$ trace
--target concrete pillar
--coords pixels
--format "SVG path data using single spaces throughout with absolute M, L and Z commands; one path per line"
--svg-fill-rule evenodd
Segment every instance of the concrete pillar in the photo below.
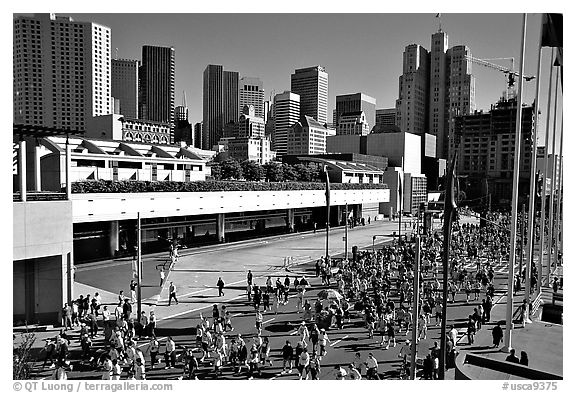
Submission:
M 71 201 L 71 178 L 70 174 L 71 160 L 71 150 L 70 145 L 67 144 L 66 147 L 65 167 L 66 185 L 66 191 L 67 199 Z
M 34 145 L 34 157 L 33 155 L 34 163 L 34 168 L 33 187 L 35 191 L 41 191 L 41 168 L 40 163 L 41 151 L 41 147 L 40 145 L 36 145 L 35 147 Z
M 288 209 L 287 212 L 287 224 L 289 233 L 295 232 L 294 231 L 294 209 Z
M 225 240 L 225 213 L 221 213 L 217 215 L 216 230 L 217 228 L 217 237 L 219 242 L 224 242 Z
M 23 140 L 19 141 L 18 162 L 18 174 L 20 189 L 19 189 L 21 197 L 21 201 L 24 202 L 27 200 L 26 195 L 27 188 L 26 185 L 26 142 Z
M 67 301 L 70 302 L 75 298 L 74 294 L 73 285 L 75 279 L 74 274 L 75 276 L 75 269 L 73 259 L 73 253 L 71 252 L 66 254 L 66 265 L 67 271 L 66 271 L 67 293 Z
M 114 220 L 110 222 L 110 254 L 111 256 L 115 256 L 117 250 L 118 252 L 119 248 L 119 222 L 118 220 Z

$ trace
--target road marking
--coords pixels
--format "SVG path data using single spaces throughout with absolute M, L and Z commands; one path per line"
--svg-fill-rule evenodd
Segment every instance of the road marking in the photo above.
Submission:
M 350 336 L 348 335 L 345 336 L 338 340 L 330 344 L 330 347 L 332 347 L 336 345 L 342 341 L 343 340 L 344 340 Z
M 263 324 L 265 324 L 272 321 L 276 319 L 277 318 L 272 318 L 268 320 L 263 322 Z
M 191 313 L 212 307 L 212 305 L 207 305 L 202 307 L 201 307 L 190 310 L 185 311 L 168 316 L 161 318 L 157 319 L 157 321 L 160 321 L 169 319 Z M 245 296 L 246 295 L 240 295 L 233 298 L 223 301 L 223 303 L 229 302 Z

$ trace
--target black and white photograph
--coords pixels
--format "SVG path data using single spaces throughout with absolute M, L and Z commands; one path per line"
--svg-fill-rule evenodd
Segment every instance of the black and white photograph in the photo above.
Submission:
M 496 381 L 489 390 L 564 390 L 563 296 L 564 292 L 564 149 L 564 108 L 563 8 L 542 2 L 524 6 L 451 11 L 440 3 L 401 12 L 381 4 L 307 8 L 305 1 L 276 10 L 268 4 L 201 9 L 155 6 L 85 9 L 48 2 L 11 10 L 13 63 L 12 216 L 13 391 L 164 390 L 188 391 L 195 381 L 265 380 L 267 388 L 317 389 L 283 381 L 396 380 L 395 389 L 450 389 L 450 384 L 411 385 L 407 380 Z M 210 390 L 225 385 L 197 385 Z

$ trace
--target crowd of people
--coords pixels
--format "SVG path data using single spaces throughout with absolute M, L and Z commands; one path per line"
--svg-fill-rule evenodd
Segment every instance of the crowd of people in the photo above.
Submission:
M 334 261 L 329 258 L 319 258 L 314 265 L 314 275 L 324 289 L 316 299 L 305 295 L 312 286 L 305 276 L 266 277 L 264 285 L 257 285 L 251 269 L 246 274 L 246 300 L 254 312 L 254 331 L 244 335 L 234 332 L 231 314 L 225 303 L 213 304 L 211 317 L 200 315 L 195 328 L 196 342 L 178 347 L 170 336 L 160 342 L 156 336 L 156 318 L 153 311 L 136 316 L 132 308 L 135 302 L 136 283 L 131 281 L 129 298 L 120 291 L 117 306 L 111 311 L 98 294 L 82 296 L 62 309 L 62 330 L 56 338 L 47 342 L 45 363 L 50 362 L 57 378 L 65 374 L 71 337 L 67 330 L 78 331 L 78 338 L 82 351 L 82 360 L 101 371 L 103 379 L 119 379 L 122 374 L 134 379 L 146 379 L 146 372 L 155 369 L 163 359 L 165 369 L 182 368 L 181 379 L 196 379 L 201 368 L 205 373 L 207 366 L 212 370 L 209 374 L 216 378 L 222 375 L 224 369 L 232 370 L 235 376 L 260 377 L 264 369 L 273 367 L 270 338 L 263 333 L 264 313 L 277 313 L 289 304 L 290 294 L 296 297 L 295 311 L 298 324 L 294 340 L 287 339 L 281 348 L 282 374 L 292 374 L 295 368 L 299 379 L 376 379 L 380 379 L 377 361 L 372 352 L 363 360 L 358 352 L 351 363 L 322 371 L 322 361 L 328 352 L 331 341 L 328 332 L 354 326 L 360 321 L 373 345 L 373 349 L 389 350 L 399 345 L 398 356 L 402 361 L 400 377 L 408 377 L 409 333 L 416 329 L 416 344 L 428 339 L 430 325 L 440 326 L 444 309 L 441 286 L 442 240 L 436 232 L 421 242 L 419 273 L 419 288 L 414 288 L 415 236 L 409 236 L 401 244 L 394 242 L 375 251 L 354 251 L 351 259 Z M 507 216 L 490 217 L 496 225 L 482 226 L 468 224 L 456 225 L 452 236 L 448 286 L 450 302 L 474 303 L 478 305 L 468 317 L 466 328 L 467 345 L 472 345 L 476 333 L 491 319 L 494 291 L 494 265 L 507 258 L 508 249 Z M 440 350 L 437 341 L 422 362 L 424 379 L 438 379 Z M 455 327 L 451 325 L 447 337 L 447 367 L 453 367 L 459 335 Z M 97 355 L 91 343 L 101 331 L 105 348 Z M 220 276 L 217 282 L 218 296 L 223 296 L 226 285 Z M 498 323 L 493 330 L 494 341 L 502 341 L 501 329 Z M 175 285 L 170 283 L 170 301 L 177 301 Z M 170 255 L 172 262 L 178 259 L 177 251 L 171 248 Z M 414 295 L 418 295 L 417 308 L 413 307 Z M 166 278 L 161 271 L 161 286 Z

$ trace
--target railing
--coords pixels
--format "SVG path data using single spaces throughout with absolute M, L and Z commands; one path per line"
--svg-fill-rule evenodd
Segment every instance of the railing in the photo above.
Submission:
M 46 201 L 63 200 L 67 200 L 67 196 L 66 193 L 58 192 L 43 191 L 39 192 L 27 192 L 26 197 L 27 201 Z M 20 192 L 15 192 L 17 193 L 13 193 L 13 202 L 21 202 L 21 196 Z

